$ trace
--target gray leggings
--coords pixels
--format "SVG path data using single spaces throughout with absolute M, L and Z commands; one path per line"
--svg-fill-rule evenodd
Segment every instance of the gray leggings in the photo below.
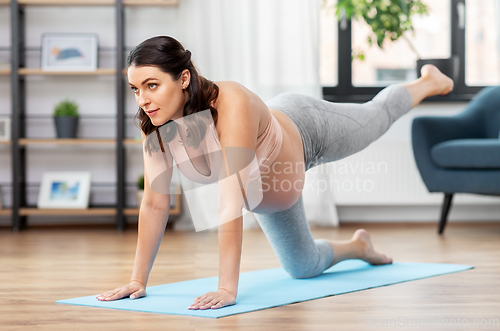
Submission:
M 301 135 L 304 148 L 306 171 L 318 165 L 338 160 L 362 150 L 386 132 L 393 122 L 406 113 L 412 108 L 412 100 L 407 90 L 400 85 L 390 85 L 379 93 L 370 101 L 363 104 L 341 103 L 330 102 L 295 93 L 284 93 L 277 96 L 267 102 L 268 107 L 279 110 L 287 114 L 295 123 Z M 273 248 L 282 267 L 292 278 L 308 278 L 317 276 L 327 269 L 333 260 L 334 250 L 326 240 L 313 238 L 308 225 L 304 210 L 302 194 L 294 205 L 285 210 L 266 214 L 256 213 L 254 215 Z

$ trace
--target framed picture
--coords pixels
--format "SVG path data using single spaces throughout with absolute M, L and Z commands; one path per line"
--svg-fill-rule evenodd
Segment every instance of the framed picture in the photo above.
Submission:
M 42 35 L 42 61 L 41 66 L 42 70 L 53 71 L 94 71 L 97 69 L 98 47 L 98 34 L 93 34 L 47 33 Z
M 10 131 L 11 127 L 11 122 L 10 118 L 4 117 L 0 117 L 0 141 L 6 141 L 11 140 L 11 135 Z
M 39 193 L 37 207 L 40 208 L 60 208 L 83 209 L 88 208 L 88 204 L 90 192 L 91 172 L 44 172 Z

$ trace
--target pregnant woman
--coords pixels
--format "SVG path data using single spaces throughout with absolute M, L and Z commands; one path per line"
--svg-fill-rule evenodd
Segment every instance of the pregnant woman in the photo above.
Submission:
M 306 171 L 318 165 L 339 160 L 363 149 L 387 131 L 392 123 L 429 96 L 449 93 L 453 88 L 453 81 L 431 65 L 423 66 L 420 79 L 408 83 L 388 86 L 365 104 L 334 103 L 295 93 L 283 93 L 265 103 L 255 94 L 240 84 L 230 81 L 212 82 L 199 75 L 191 59 L 191 53 L 176 40 L 165 35 L 145 40 L 131 51 L 127 61 L 129 82 L 139 107 L 137 115 L 142 135 L 145 161 L 145 191 L 139 214 L 138 239 L 135 261 L 130 283 L 99 295 L 98 299 L 104 301 L 114 300 L 128 296 L 132 299 L 146 296 L 146 284 L 163 235 L 169 214 L 170 200 L 169 190 L 174 160 L 182 173 L 193 180 L 208 183 L 225 177 L 236 179 L 219 181 L 218 206 L 219 270 L 218 289 L 199 296 L 188 309 L 216 309 L 235 304 L 237 296 L 243 227 L 242 208 L 253 212 L 285 271 L 293 278 L 308 278 L 317 276 L 336 263 L 348 259 L 360 259 L 374 265 L 393 263 L 392 259 L 374 250 L 369 234 L 364 229 L 357 229 L 349 241 L 335 241 L 313 238 L 306 219 L 301 195 Z M 235 170 L 231 163 L 236 164 L 246 157 L 229 157 L 234 148 L 244 151 L 251 151 L 257 160 L 257 167 L 245 167 L 247 160 Z M 160 176 L 154 169 L 159 167 L 150 156 L 154 150 L 153 140 L 157 141 L 163 158 L 157 162 L 170 165 Z M 262 189 L 257 203 L 250 207 L 250 186 L 257 182 Z M 201 117 L 190 121 L 184 120 L 203 113 L 211 115 L 209 119 L 213 125 L 197 126 Z M 213 157 L 214 145 L 221 151 L 222 162 L 215 162 Z

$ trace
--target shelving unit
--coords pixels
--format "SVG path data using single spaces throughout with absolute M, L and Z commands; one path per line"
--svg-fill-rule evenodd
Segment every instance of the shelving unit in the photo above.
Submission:
M 12 209 L 3 207 L 5 208 L 1 209 L 0 210 L 0 216 L 9 217 L 13 216 L 12 215 Z M 8 10 L 10 2 L 10 0 L 0 0 L 0 9 L 3 10 Z M 12 70 L 3 68 L 1 69 L 0 70 L 0 76 L 7 76 L 11 75 L 11 71 Z M 12 143 L 12 141 L 0 141 L 0 145 L 3 146 L 10 146 Z M 6 151 L 1 150 L 0 153 L 7 153 L 7 151 Z M 9 79 L 6 77 L 4 77 L 0 79 Z
M 19 212 L 22 216 L 39 216 L 43 215 L 47 216 L 54 215 L 83 215 L 87 216 L 94 215 L 116 215 L 116 208 L 100 208 L 78 209 L 49 209 L 27 208 L 21 208 Z
M 123 230 L 126 224 L 126 216 L 139 215 L 139 208 L 126 208 L 125 183 L 125 162 L 126 146 L 141 145 L 141 140 L 125 138 L 125 94 L 124 79 L 126 75 L 124 53 L 125 49 L 124 26 L 124 7 L 129 6 L 174 6 L 178 4 L 178 0 L 16 0 L 0 0 L 0 5 L 10 5 L 12 42 L 11 57 L 11 69 L 0 70 L 0 75 L 10 75 L 11 79 L 12 99 L 12 128 L 11 132 L 12 140 L 0 143 L 4 145 L 11 145 L 12 155 L 12 209 L 0 209 L 0 215 L 12 215 L 12 227 L 15 232 L 27 226 L 27 216 L 50 215 L 108 215 L 116 217 L 116 227 L 119 231 Z M 114 68 L 99 68 L 95 71 L 87 72 L 77 72 L 45 71 L 38 68 L 32 68 L 26 67 L 25 28 L 25 14 L 24 9 L 29 6 L 103 6 L 114 7 L 116 32 L 116 51 Z M 115 77 L 116 103 L 116 134 L 114 139 L 40 139 L 26 138 L 26 86 L 25 77 L 30 76 L 98 76 L 107 75 Z M 85 209 L 40 209 L 27 206 L 26 185 L 26 147 L 40 145 L 77 145 L 84 146 L 114 145 L 116 150 L 116 205 L 108 207 L 92 207 Z M 171 208 L 170 215 L 180 215 L 180 195 L 175 194 L 175 208 Z
M 123 4 L 126 6 L 144 6 L 142 5 L 151 6 L 173 6 L 178 4 L 178 0 L 123 0 Z
M 25 146 L 30 145 L 43 145 L 47 144 L 66 145 L 89 145 L 96 144 L 94 145 L 112 144 L 116 144 L 116 139 L 84 139 L 80 138 L 70 139 L 29 139 L 23 138 L 19 140 L 19 145 Z
M 106 75 L 116 75 L 116 69 L 107 69 L 99 68 L 95 71 L 70 72 L 58 71 L 45 71 L 40 69 L 30 68 L 19 68 L 18 71 L 19 75 L 51 75 L 70 76 L 81 75 L 85 76 Z

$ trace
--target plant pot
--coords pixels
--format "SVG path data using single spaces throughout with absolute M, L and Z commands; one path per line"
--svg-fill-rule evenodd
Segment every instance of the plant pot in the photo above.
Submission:
M 144 193 L 144 190 L 137 190 L 136 194 L 137 206 L 140 207 L 141 205 Z
M 427 64 L 432 64 L 436 66 L 442 73 L 451 78 L 454 82 L 455 86 L 456 86 L 458 82 L 459 70 L 459 57 L 455 55 L 449 58 L 441 59 L 421 59 L 417 60 L 417 77 L 421 76 L 420 72 L 422 67 Z
M 77 130 L 79 117 L 67 116 L 56 116 L 58 117 L 54 117 L 54 121 L 56 129 L 57 137 L 60 138 L 76 138 L 76 134 Z

